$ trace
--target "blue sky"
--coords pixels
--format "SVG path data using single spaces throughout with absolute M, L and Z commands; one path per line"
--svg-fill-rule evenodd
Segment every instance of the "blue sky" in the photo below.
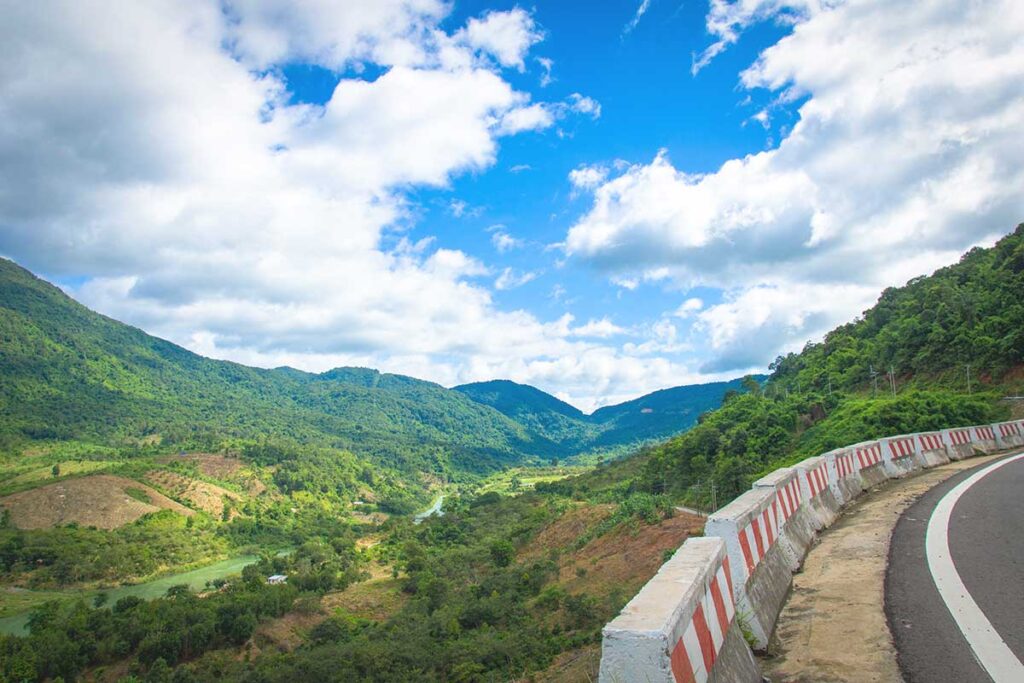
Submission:
M 990 243 L 1023 217 L 1024 57 L 1018 37 L 1024 22 L 1019 2 L 927 0 L 899 9 L 882 0 L 729 0 L 512 3 L 412 0 L 289 3 L 282 0 L 206 0 L 185 5 L 149 3 L 117 8 L 69 2 L 58 12 L 21 4 L 10 9 L 2 32 L 0 163 L 0 253 L 63 285 L 79 301 L 206 355 L 263 366 L 292 365 L 317 372 L 338 365 L 364 365 L 453 384 L 498 377 L 534 384 L 587 410 L 661 388 L 763 371 L 771 360 L 864 311 L 883 289 L 950 262 L 973 245 Z

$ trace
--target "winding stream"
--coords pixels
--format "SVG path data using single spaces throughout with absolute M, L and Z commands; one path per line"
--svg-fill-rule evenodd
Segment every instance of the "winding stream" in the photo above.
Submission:
M 78 593 L 68 592 L 68 599 L 82 598 L 90 601 L 99 593 L 104 592 L 108 595 L 107 605 L 111 606 L 123 597 L 134 596 L 147 600 L 163 596 L 169 588 L 176 585 L 187 584 L 194 590 L 204 589 L 207 582 L 241 572 L 242 568 L 259 560 L 257 555 L 245 555 L 215 563 L 201 568 L 152 580 L 141 584 L 117 587 L 105 590 L 83 590 Z M 15 635 L 28 635 L 27 624 L 32 610 L 0 619 L 0 633 Z

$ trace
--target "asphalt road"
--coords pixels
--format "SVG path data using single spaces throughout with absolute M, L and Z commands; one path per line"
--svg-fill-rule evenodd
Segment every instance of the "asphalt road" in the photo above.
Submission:
M 903 513 L 892 534 L 885 586 L 885 609 L 904 677 L 911 683 L 990 683 L 1024 683 L 1017 668 L 1024 659 L 1024 457 L 990 471 L 965 489 L 953 490 L 995 462 L 960 473 L 930 490 Z M 948 561 L 942 561 L 935 549 L 948 547 Z M 942 527 L 948 531 L 948 540 L 940 537 Z M 981 612 L 969 608 L 972 601 Z M 946 587 L 941 593 L 936 581 Z

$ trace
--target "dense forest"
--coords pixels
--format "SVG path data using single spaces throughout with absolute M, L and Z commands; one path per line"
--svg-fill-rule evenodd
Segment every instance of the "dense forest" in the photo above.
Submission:
M 688 534 L 699 533 L 673 506 L 723 504 L 766 471 L 834 447 L 889 434 L 990 421 L 1007 417 L 1011 409 L 1003 397 L 1024 389 L 1021 296 L 1024 291 L 1024 225 L 990 249 L 971 250 L 959 263 L 885 293 L 861 318 L 774 362 L 770 378 L 749 377 L 725 390 L 720 408 L 701 413 L 691 430 L 570 478 L 544 483 L 511 497 L 464 486 L 444 503 L 445 514 L 416 525 L 406 515 L 355 524 L 335 516 L 328 502 L 342 484 L 387 476 L 353 455 L 339 459 L 330 447 L 282 446 L 273 440 L 246 444 L 246 465 L 288 497 L 251 505 L 247 513 L 211 526 L 209 543 L 234 543 L 246 537 L 262 548 L 289 545 L 291 554 L 263 553 L 263 559 L 238 577 L 197 594 L 181 587 L 152 602 L 63 601 L 46 604 L 32 615 L 29 637 L 0 636 L 0 681 L 80 677 L 86 672 L 103 681 L 442 681 L 557 680 L 571 661 L 590 662 L 577 679 L 592 676 L 602 627 Z M 580 420 L 571 407 L 517 385 L 484 383 L 459 390 L 550 443 L 573 437 L 564 420 Z M 0 553 L 12 567 L 32 561 L 36 538 L 8 528 Z M 270 637 L 283 623 L 305 624 L 299 643 L 281 644 Z M 159 512 L 135 523 L 169 525 L 173 515 Z M 273 572 L 289 576 L 286 586 L 268 586 L 263 577 Z M 657 411 L 661 396 L 636 404 Z M 61 527 L 49 532 L 57 539 L 71 532 Z M 372 376 L 356 371 L 362 382 L 373 383 Z
M 607 455 L 621 454 L 645 441 L 665 437 L 691 426 L 699 413 L 718 405 L 730 384 L 675 388 L 672 409 L 642 412 L 639 406 L 624 405 L 596 420 L 565 404 L 560 425 L 552 426 L 550 406 L 562 402 L 531 387 L 498 382 L 485 397 L 473 384 L 452 390 L 422 380 L 360 368 L 340 368 L 316 375 L 288 368 L 264 370 L 206 358 L 91 311 L 12 262 L 0 260 L 0 454 L 18 451 L 38 442 L 111 448 L 130 454 L 195 450 L 234 450 L 265 441 L 329 448 L 352 453 L 372 464 L 412 475 L 426 471 L 445 480 L 461 481 L 514 464 L 537 464 L 599 451 Z M 493 399 L 508 386 L 532 391 L 530 404 L 520 401 L 516 411 L 503 410 L 508 401 Z

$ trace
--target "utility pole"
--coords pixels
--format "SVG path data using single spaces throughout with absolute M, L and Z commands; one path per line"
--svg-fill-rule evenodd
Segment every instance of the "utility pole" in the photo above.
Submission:
M 972 392 L 971 385 L 971 378 L 970 373 L 971 365 L 967 363 L 966 368 L 967 389 L 969 394 L 973 393 Z
M 892 392 L 893 397 L 896 397 L 895 378 L 894 368 L 891 364 L 889 372 L 890 381 Z
M 873 383 L 873 397 L 877 396 L 877 377 L 878 373 L 873 367 L 873 365 L 869 365 L 869 373 Z
M 711 510 L 708 512 L 713 512 L 718 509 L 717 502 L 717 490 L 716 485 L 714 481 L 712 481 L 711 486 Z

